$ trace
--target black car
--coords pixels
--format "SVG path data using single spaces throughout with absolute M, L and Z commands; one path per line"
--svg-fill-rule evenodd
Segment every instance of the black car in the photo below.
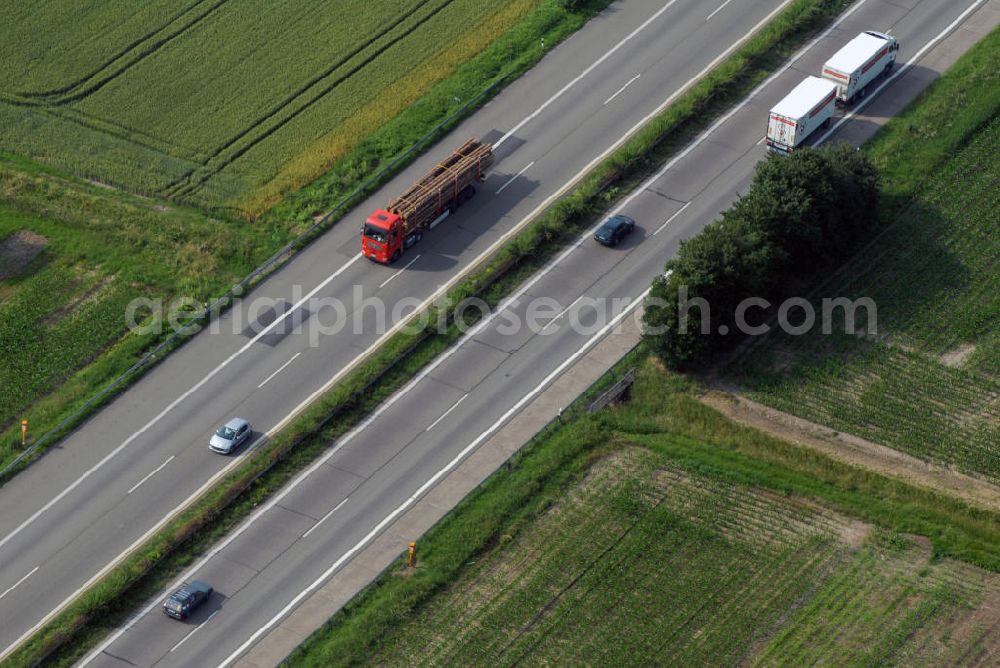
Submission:
M 616 215 L 611 217 L 601 225 L 595 234 L 595 239 L 600 243 L 607 246 L 615 246 L 629 234 L 633 231 L 635 224 L 635 220 L 623 215 Z
M 172 617 L 183 620 L 188 617 L 192 611 L 207 600 L 213 592 L 213 588 L 204 582 L 198 581 L 193 581 L 183 585 L 163 603 L 164 613 Z

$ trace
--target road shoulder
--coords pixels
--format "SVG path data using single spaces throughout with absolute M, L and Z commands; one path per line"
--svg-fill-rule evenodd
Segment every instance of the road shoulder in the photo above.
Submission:
M 340 571 L 265 635 L 234 665 L 243 668 L 263 668 L 277 665 L 320 626 L 372 581 L 406 550 L 409 542 L 416 541 L 447 514 L 546 425 L 558 417 L 560 410 L 569 405 L 599 379 L 640 341 L 638 319 L 629 314 L 619 328 L 615 328 L 561 375 L 555 381 L 404 514 L 346 564 Z

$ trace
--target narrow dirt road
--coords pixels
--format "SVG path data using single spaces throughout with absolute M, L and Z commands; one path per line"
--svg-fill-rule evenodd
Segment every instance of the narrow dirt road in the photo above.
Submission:
M 929 463 L 888 447 L 848 434 L 837 432 L 823 426 L 771 408 L 736 394 L 714 390 L 699 397 L 702 402 L 718 410 L 731 419 L 804 447 L 819 451 L 839 461 L 905 481 L 913 485 L 932 490 L 992 511 L 1000 511 L 1000 486 L 937 464 Z

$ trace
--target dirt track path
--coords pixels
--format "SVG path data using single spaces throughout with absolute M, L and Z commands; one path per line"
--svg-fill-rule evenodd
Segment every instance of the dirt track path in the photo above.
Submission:
M 951 469 L 941 465 L 929 463 L 885 446 L 847 434 L 836 432 L 826 427 L 771 408 L 741 396 L 722 391 L 711 391 L 698 398 L 704 403 L 718 410 L 734 421 L 776 436 L 793 443 L 819 451 L 839 461 L 905 481 L 911 484 L 957 498 L 974 505 L 993 511 L 1000 511 L 1000 486 Z

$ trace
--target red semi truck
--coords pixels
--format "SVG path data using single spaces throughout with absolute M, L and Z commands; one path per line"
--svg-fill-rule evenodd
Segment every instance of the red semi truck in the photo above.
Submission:
M 475 194 L 474 182 L 485 180 L 485 173 L 494 162 L 493 147 L 474 138 L 466 142 L 398 197 L 391 201 L 386 208 L 374 211 L 367 219 L 362 229 L 362 254 L 374 261 L 382 263 L 390 263 L 398 259 L 405 250 L 420 240 L 425 230 L 432 229 L 457 208 Z

